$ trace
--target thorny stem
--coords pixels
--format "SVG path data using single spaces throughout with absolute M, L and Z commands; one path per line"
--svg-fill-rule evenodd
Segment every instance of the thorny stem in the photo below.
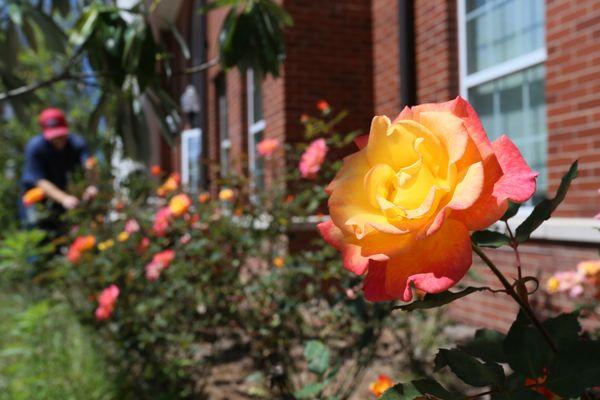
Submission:
M 506 226 L 507 231 L 509 235 L 510 241 L 510 245 L 513 250 L 515 254 L 516 261 L 518 273 L 518 279 L 521 280 L 522 278 L 522 272 L 520 256 L 518 249 L 518 243 L 515 238 L 511 228 L 507 221 L 504 221 Z
M 505 288 L 508 295 L 509 295 L 515 300 L 522 310 L 544 337 L 554 352 L 557 353 L 558 351 L 552 339 L 539 320 L 527 302 L 522 299 L 510 283 L 498 268 L 487 255 L 483 252 L 481 248 L 472 243 L 472 249 L 490 269 L 496 276 Z

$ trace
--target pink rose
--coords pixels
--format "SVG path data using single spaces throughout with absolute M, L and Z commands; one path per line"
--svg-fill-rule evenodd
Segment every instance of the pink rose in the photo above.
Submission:
M 159 209 L 155 216 L 153 227 L 153 230 L 156 236 L 160 237 L 164 235 L 168 229 L 171 215 L 171 211 L 169 207 L 164 207 Z
M 126 222 L 125 226 L 124 231 L 130 234 L 132 234 L 139 231 L 140 230 L 140 226 L 138 222 L 134 219 L 130 219 Z
M 312 142 L 302 156 L 299 165 L 300 172 L 302 177 L 310 179 L 316 178 L 316 175 L 320 169 L 323 162 L 328 151 L 328 147 L 324 139 L 320 138 Z
M 109 286 L 102 291 L 98 297 L 98 307 L 96 310 L 95 315 L 98 320 L 104 320 L 109 318 L 112 313 L 114 309 L 115 304 L 120 292 L 119 288 L 114 284 Z
M 163 269 L 163 267 L 160 263 L 152 262 L 145 266 L 145 275 L 147 280 L 150 281 L 155 281 L 159 278 L 161 273 Z

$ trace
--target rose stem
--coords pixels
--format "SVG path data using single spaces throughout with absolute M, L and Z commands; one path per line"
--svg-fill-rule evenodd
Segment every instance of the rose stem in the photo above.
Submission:
M 544 337 L 554 352 L 557 353 L 557 349 L 552 339 L 532 310 L 520 297 L 502 273 L 486 254 L 476 245 L 472 242 L 472 249 L 492 271 L 500 281 L 505 288 L 508 294 L 513 298 L 535 326 Z

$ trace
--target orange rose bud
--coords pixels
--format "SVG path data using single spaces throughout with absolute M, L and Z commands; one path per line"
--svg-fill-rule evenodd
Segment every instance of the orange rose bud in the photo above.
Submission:
M 328 113 L 330 110 L 330 106 L 328 102 L 322 99 L 317 102 L 317 109 L 323 113 Z
M 285 265 L 285 261 L 283 257 L 279 256 L 278 256 L 273 259 L 273 263 L 277 268 L 281 268 Z
M 150 170 L 151 174 L 156 177 L 161 175 L 162 174 L 162 170 L 160 166 L 161 165 L 153 165 Z
M 97 159 L 94 157 L 90 157 L 86 159 L 85 164 L 86 169 L 90 170 L 96 167 L 98 163 Z
M 384 392 L 393 386 L 393 382 L 388 376 L 381 374 L 383 375 L 379 375 L 378 379 L 369 385 L 369 389 L 376 397 L 380 397 Z
M 206 192 L 202 192 L 204 193 L 200 193 L 198 197 L 198 201 L 201 203 L 205 203 L 209 201 L 210 199 L 210 194 Z
M 45 192 L 40 188 L 36 187 L 27 191 L 23 196 L 22 200 L 25 207 L 29 207 L 32 205 L 41 201 L 45 198 Z

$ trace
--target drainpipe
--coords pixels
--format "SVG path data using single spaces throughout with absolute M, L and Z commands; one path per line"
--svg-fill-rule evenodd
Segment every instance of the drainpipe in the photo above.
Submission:
M 401 108 L 415 105 L 417 100 L 416 91 L 415 42 L 414 15 L 414 0 L 398 0 L 399 52 L 400 91 L 400 102 Z
M 202 130 L 202 143 L 201 160 L 198 160 L 201 173 L 201 179 L 200 184 L 202 188 L 207 188 L 208 182 L 208 168 L 204 161 L 208 156 L 208 143 L 207 120 L 206 116 L 207 110 L 207 71 L 205 70 L 200 73 L 194 74 L 192 77 L 194 86 L 196 87 L 199 95 L 200 105 L 200 111 L 197 115 L 194 124 Z M 206 13 L 199 13 L 198 30 L 196 33 L 192 28 L 192 34 L 196 34 L 197 38 L 192 38 L 191 42 L 196 48 L 197 53 L 193 52 L 192 54 L 197 54 L 197 57 L 193 57 L 193 64 L 198 65 L 206 62 Z M 198 0 L 193 3 L 193 13 L 198 14 L 198 10 L 206 5 L 206 0 Z

